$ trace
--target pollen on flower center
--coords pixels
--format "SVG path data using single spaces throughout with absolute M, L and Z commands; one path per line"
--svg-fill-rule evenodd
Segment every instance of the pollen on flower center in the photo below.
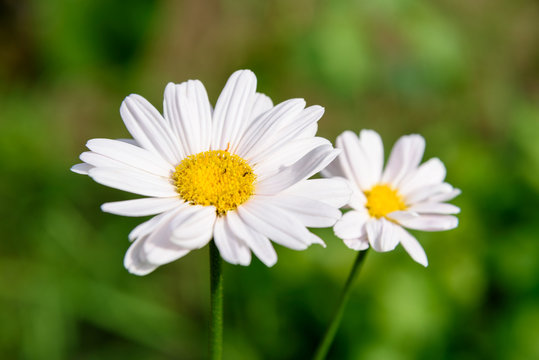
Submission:
M 401 210 L 405 210 L 406 206 L 402 198 L 398 192 L 387 185 L 375 185 L 368 191 L 363 192 L 365 193 L 367 200 L 366 207 L 372 217 L 381 218 L 394 211 Z
M 177 191 L 183 199 L 191 204 L 207 206 L 212 205 L 216 207 L 218 215 L 224 215 L 227 211 L 236 209 L 241 204 L 245 202 L 254 192 L 254 187 L 256 176 L 247 162 L 238 155 L 232 154 L 225 150 L 211 150 L 188 156 L 177 166 L 172 176 Z

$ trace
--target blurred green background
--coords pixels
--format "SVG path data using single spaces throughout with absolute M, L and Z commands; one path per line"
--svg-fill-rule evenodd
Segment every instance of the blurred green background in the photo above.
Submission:
M 130 276 L 121 264 L 128 245 L 127 233 L 143 219 L 117 217 L 100 211 L 102 202 L 134 198 L 128 194 L 98 185 L 88 178 L 68 172 L 89 138 L 128 136 L 117 111 L 125 95 L 139 93 L 161 109 L 164 85 L 193 78 L 203 80 L 214 103 L 228 76 L 238 68 L 251 68 L 259 77 L 259 90 L 271 96 L 275 103 L 297 96 L 327 108 L 318 133 L 333 140 L 341 131 L 373 128 L 383 135 L 387 153 L 395 140 L 403 134 L 420 133 L 427 139 L 426 157 L 439 156 L 448 168 L 448 181 L 464 192 L 453 202 L 462 208 L 459 229 L 444 233 L 414 233 L 425 248 L 431 264 L 426 269 L 412 261 L 400 247 L 390 254 L 369 253 L 329 358 L 339 359 L 539 359 L 539 1 L 465 0 L 289 1 L 263 2 L 222 0 L 218 1 L 0 0 L 0 359 L 204 359 L 207 353 L 208 289 L 208 248 L 200 250 L 145 277 Z M 304 359 L 310 356 L 329 319 L 355 255 L 328 231 L 318 231 L 327 241 L 327 249 L 314 246 L 300 253 L 277 246 L 279 262 L 269 270 L 256 259 L 249 268 L 225 264 L 225 359 Z

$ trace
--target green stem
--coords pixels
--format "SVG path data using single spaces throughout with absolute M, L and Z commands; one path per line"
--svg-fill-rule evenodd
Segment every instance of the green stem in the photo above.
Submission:
M 210 307 L 211 305 L 210 325 L 209 358 L 212 360 L 222 360 L 223 336 L 223 286 L 222 259 L 213 239 L 210 243 Z
M 332 319 L 325 333 L 323 338 L 318 347 L 313 359 L 317 360 L 321 360 L 325 359 L 334 339 L 343 316 L 345 307 L 348 301 L 351 291 L 353 282 L 359 273 L 362 264 L 368 251 L 360 251 L 357 256 L 351 270 L 345 285 L 342 291 L 339 302 Z

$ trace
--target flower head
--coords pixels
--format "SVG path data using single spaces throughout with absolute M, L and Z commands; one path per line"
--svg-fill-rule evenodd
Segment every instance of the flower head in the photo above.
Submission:
M 130 272 L 140 275 L 147 274 L 159 266 L 177 259 L 196 249 L 203 247 L 213 238 L 223 258 L 230 263 L 248 265 L 251 260 L 251 251 L 268 267 L 276 263 L 277 255 L 269 240 L 293 249 L 302 250 L 315 243 L 325 244 L 305 227 L 331 227 L 340 217 L 339 207 L 348 201 L 351 191 L 346 181 L 337 179 L 307 179 L 329 164 L 339 153 L 328 140 L 315 136 L 318 121 L 324 113 L 321 106 L 305 107 L 304 99 L 292 99 L 274 106 L 268 97 L 256 92 L 256 77 L 251 71 L 243 70 L 232 73 L 213 110 L 203 84 L 197 80 L 167 85 L 164 95 L 164 111 L 163 116 L 145 99 L 137 95 L 129 95 L 122 104 L 120 112 L 126 127 L 133 139 L 126 140 L 92 139 L 86 144 L 90 151 L 81 154 L 82 163 L 71 167 L 74 172 L 88 175 L 98 183 L 140 195 L 145 198 L 102 204 L 103 211 L 126 216 L 157 215 L 136 227 L 128 236 L 133 243 L 125 256 L 124 264 Z
M 334 228 L 335 234 L 342 239 L 349 248 L 356 250 L 365 250 L 370 246 L 380 252 L 391 251 L 400 243 L 415 261 L 425 266 L 428 265 L 426 254 L 417 240 L 403 228 L 427 231 L 439 231 L 453 229 L 458 225 L 458 219 L 450 214 L 458 214 L 460 209 L 454 205 L 445 203 L 460 194 L 460 190 L 444 182 L 446 171 L 442 162 L 436 158 L 432 158 L 420 165 L 425 146 L 424 138 L 419 135 L 410 135 L 401 137 L 394 146 L 385 169 L 383 169 L 384 158 L 382 141 L 377 132 L 370 130 L 362 130 L 358 136 L 348 130 L 337 138 L 337 147 L 344 152 L 323 171 L 325 177 L 343 177 L 349 180 L 354 191 L 348 205 L 351 209 L 337 222 Z

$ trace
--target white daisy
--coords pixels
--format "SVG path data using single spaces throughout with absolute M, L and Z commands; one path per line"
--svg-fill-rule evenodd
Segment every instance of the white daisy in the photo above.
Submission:
M 302 250 L 315 243 L 324 245 L 323 241 L 305 227 L 331 227 L 340 217 L 339 207 L 348 201 L 351 191 L 346 181 L 335 179 L 306 180 L 329 164 L 339 153 L 328 140 L 316 136 L 317 122 L 325 112 L 321 106 L 305 107 L 304 99 L 292 99 L 274 106 L 268 97 L 256 92 L 256 77 L 251 71 L 243 70 L 232 73 L 213 110 L 203 84 L 196 79 L 179 84 L 168 83 L 164 93 L 164 115 L 160 114 L 149 102 L 137 95 L 129 95 L 122 104 L 120 112 L 126 127 L 134 139 L 126 140 L 92 139 L 86 145 L 92 151 L 81 153 L 83 163 L 71 167 L 74 172 L 88 175 L 100 184 L 141 195 L 146 198 L 102 204 L 102 211 L 125 216 L 158 215 L 136 227 L 128 236 L 133 243 L 127 252 L 124 262 L 127 269 L 134 274 L 143 275 L 196 249 L 203 247 L 213 238 L 223 258 L 232 264 L 249 265 L 252 251 L 267 267 L 276 263 L 277 255 L 269 239 L 288 248 Z
M 325 177 L 343 177 L 349 180 L 352 185 L 354 192 L 348 205 L 351 209 L 337 222 L 334 228 L 335 234 L 342 239 L 349 248 L 356 250 L 365 250 L 370 246 L 377 251 L 382 252 L 391 251 L 400 243 L 415 261 L 425 266 L 428 265 L 426 254 L 417 240 L 403 228 L 427 231 L 441 231 L 456 228 L 459 220 L 450 214 L 457 214 L 461 210 L 454 205 L 445 203 L 460 194 L 460 190 L 444 182 L 446 170 L 442 162 L 436 158 L 432 158 L 420 165 L 425 146 L 425 139 L 419 135 L 410 135 L 401 137 L 394 146 L 384 171 L 383 168 L 384 157 L 382 140 L 376 131 L 369 130 L 361 130 L 359 137 L 354 132 L 346 131 L 337 138 L 336 147 L 342 149 L 343 153 L 322 172 Z

